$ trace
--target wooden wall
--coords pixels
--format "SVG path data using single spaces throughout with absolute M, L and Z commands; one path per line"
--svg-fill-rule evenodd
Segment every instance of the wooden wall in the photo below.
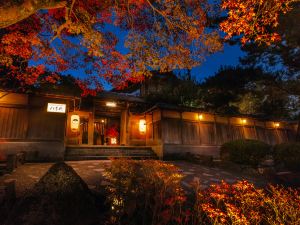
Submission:
M 273 145 L 279 143 L 291 141 L 295 141 L 295 134 L 294 129 L 290 129 L 290 125 L 286 123 L 280 122 L 280 127 L 275 127 L 276 121 L 268 121 L 268 122 L 256 120 L 251 118 L 227 117 L 223 117 L 210 114 L 202 114 L 191 112 L 182 112 L 166 110 L 160 110 L 161 116 L 154 122 L 147 120 L 148 130 L 146 131 L 152 133 L 146 135 L 149 143 L 154 140 L 153 135 L 155 133 L 154 129 L 162 135 L 157 134 L 156 136 L 160 136 L 161 142 L 165 144 L 196 145 L 221 145 L 226 142 L 239 139 L 257 139 Z M 156 128 L 158 123 L 159 125 L 160 129 Z
M 47 103 L 49 102 L 64 103 L 68 103 L 64 100 L 41 97 L 30 96 L 23 94 L 8 93 L 6 92 L 0 92 L 0 139 L 11 140 L 64 140 L 65 124 L 65 114 L 51 113 L 46 112 Z

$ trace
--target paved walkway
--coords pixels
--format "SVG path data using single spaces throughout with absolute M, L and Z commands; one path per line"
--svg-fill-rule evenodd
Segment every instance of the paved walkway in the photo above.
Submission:
M 185 176 L 182 184 L 187 188 L 189 188 L 192 181 L 199 180 L 204 189 L 213 183 L 218 183 L 223 180 L 229 183 L 233 183 L 238 180 L 246 179 L 254 183 L 258 186 L 263 186 L 267 183 L 264 179 L 245 176 L 237 172 L 230 172 L 217 168 L 213 168 L 182 161 L 178 161 L 174 162 L 169 162 L 178 166 L 182 171 Z M 4 182 L 12 179 L 16 181 L 16 190 L 17 196 L 21 196 L 28 189 L 32 188 L 35 183 L 44 175 L 53 163 L 29 163 L 23 165 L 15 170 L 14 172 L 0 177 L 0 186 L 3 186 Z M 81 177 L 88 185 L 92 189 L 97 189 L 106 184 L 103 178 L 103 173 L 106 167 L 110 166 L 110 160 L 96 160 L 94 161 L 71 161 L 67 162 Z

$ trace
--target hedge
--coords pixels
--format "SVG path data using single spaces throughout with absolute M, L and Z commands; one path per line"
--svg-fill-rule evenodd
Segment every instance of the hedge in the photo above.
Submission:
M 220 150 L 221 159 L 224 161 L 230 161 L 235 163 L 240 164 L 248 165 L 256 167 L 259 163 L 263 161 L 268 154 L 271 154 L 271 146 L 261 141 L 248 139 L 243 139 L 239 140 L 236 140 L 225 143 L 221 146 L 221 152 Z
M 286 168 L 291 170 L 300 171 L 300 142 L 296 143 L 284 143 L 274 146 L 274 160 L 276 165 L 282 165 Z

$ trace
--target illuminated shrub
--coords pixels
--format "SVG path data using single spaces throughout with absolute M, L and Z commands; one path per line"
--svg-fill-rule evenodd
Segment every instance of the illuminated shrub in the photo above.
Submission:
M 155 161 L 113 160 L 111 168 L 107 169 L 106 177 L 110 183 L 108 187 L 108 200 L 111 206 L 110 217 L 108 224 L 153 225 L 207 225 L 234 224 L 238 225 L 273 224 L 300 224 L 300 198 L 299 191 L 289 188 L 289 189 L 277 186 L 270 186 L 265 189 L 259 189 L 247 181 L 240 181 L 234 184 L 228 184 L 224 182 L 220 184 L 211 185 L 209 188 L 202 190 L 199 183 L 193 183 L 193 189 L 194 197 L 191 193 L 188 199 L 186 196 L 181 185 L 182 176 L 176 167 L 171 164 Z
M 290 189 L 274 186 L 270 186 L 266 189 L 258 189 L 254 187 L 254 185 L 246 181 L 241 181 L 231 185 L 224 182 L 218 185 L 211 185 L 211 187 L 203 191 L 199 190 L 196 185 L 195 194 L 196 201 L 194 207 L 192 224 L 238 224 L 242 225 L 249 224 L 299 224 L 300 220 L 300 196 L 298 191 L 294 189 Z
M 111 215 L 110 222 L 113 224 L 158 224 L 160 220 L 165 224 L 179 220 L 181 213 L 179 212 L 182 204 L 185 200 L 185 195 L 181 185 L 182 174 L 181 174 L 176 166 L 159 161 L 151 160 L 143 160 L 139 161 L 133 160 L 117 159 L 112 161 L 111 167 L 106 170 L 106 177 L 110 183 L 108 187 L 108 200 L 111 205 Z
M 284 144 L 279 144 L 274 147 L 274 160 L 277 166 L 278 165 L 283 164 L 285 168 L 292 170 L 300 170 L 300 143 L 282 143 Z
M 246 140 L 239 140 L 231 141 L 226 143 L 221 146 L 221 152 L 220 150 L 221 159 L 225 161 L 230 161 L 235 163 L 247 165 L 256 166 L 269 154 L 271 154 L 271 146 L 263 142 L 256 140 L 244 139 Z

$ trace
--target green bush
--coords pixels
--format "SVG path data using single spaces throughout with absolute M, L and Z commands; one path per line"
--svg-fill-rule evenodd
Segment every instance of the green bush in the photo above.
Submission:
M 274 160 L 276 165 L 284 164 L 283 165 L 284 167 L 291 170 L 295 170 L 300 171 L 300 144 L 299 142 L 297 143 L 287 143 L 279 144 L 274 147 Z
M 238 164 L 242 164 L 247 165 L 256 166 L 265 159 L 266 155 L 267 155 L 271 153 L 271 146 L 263 142 L 256 140 L 245 139 L 241 140 L 238 140 L 232 141 L 225 143 L 221 146 L 221 150 L 220 155 L 221 155 L 221 159 L 225 161 L 230 161 Z

